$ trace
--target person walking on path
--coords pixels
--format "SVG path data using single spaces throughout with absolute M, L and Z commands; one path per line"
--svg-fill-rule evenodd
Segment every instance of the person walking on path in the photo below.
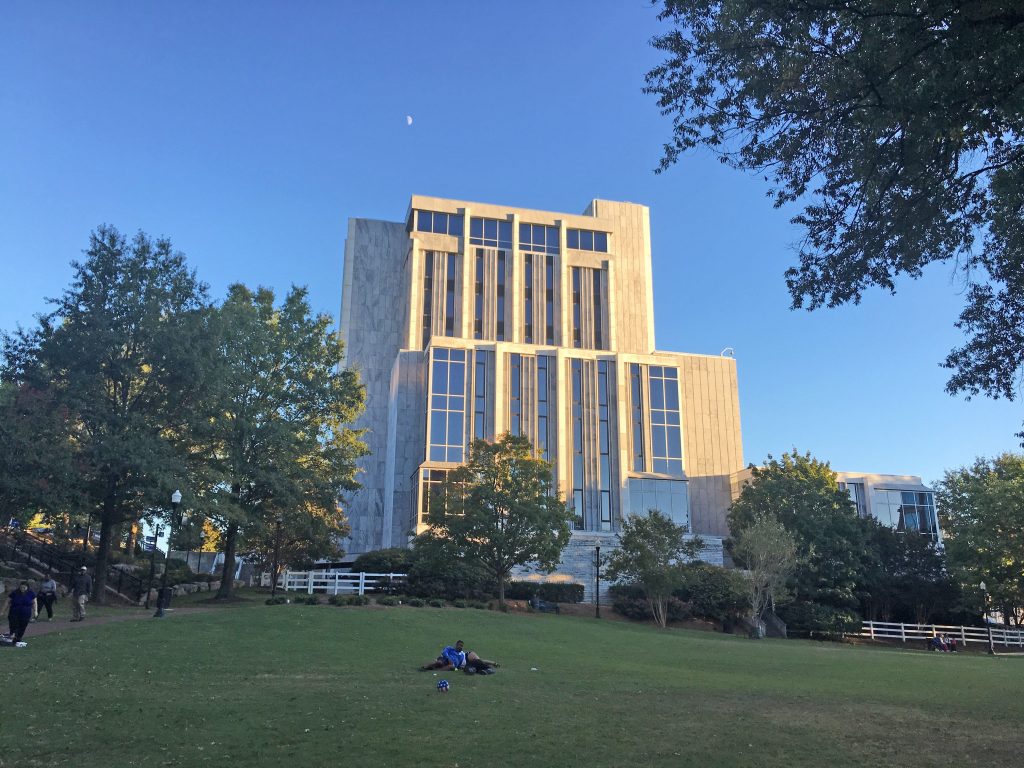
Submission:
M 29 624 L 36 612 L 36 594 L 29 589 L 28 581 L 22 581 L 17 589 L 8 594 L 5 607 L 7 611 L 10 634 L 10 641 L 17 647 L 27 647 L 22 639 Z
M 37 616 L 45 608 L 49 622 L 53 620 L 53 608 L 57 595 L 58 586 L 52 575 L 48 574 L 40 586 L 37 598 Z
M 85 605 L 92 590 L 92 580 L 89 574 L 86 566 L 82 566 L 78 572 L 74 575 L 72 583 L 73 608 L 74 614 L 71 621 L 83 621 L 86 617 Z

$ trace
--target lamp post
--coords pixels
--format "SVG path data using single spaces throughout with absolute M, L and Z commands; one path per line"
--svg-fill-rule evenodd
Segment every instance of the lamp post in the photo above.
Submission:
M 167 554 L 161 581 L 161 586 L 157 601 L 157 608 L 154 618 L 163 618 L 165 614 L 165 608 L 167 589 L 169 559 L 174 529 L 179 507 L 182 497 L 180 490 L 176 490 L 171 496 L 172 514 L 168 528 Z
M 991 655 L 995 655 L 994 644 L 991 626 L 988 616 L 988 597 L 987 586 L 985 582 L 981 581 L 978 585 L 983 592 L 984 609 L 983 618 L 986 626 L 988 641 L 988 653 Z
M 155 572 L 155 559 L 157 547 L 157 542 L 163 530 L 162 526 L 155 524 L 154 528 L 153 541 L 151 553 L 151 564 L 144 608 L 148 609 L 150 606 L 150 598 Z
M 600 609 L 600 575 L 601 557 L 600 552 L 601 548 L 599 543 L 595 547 L 595 618 L 599 619 L 601 618 Z
M 276 592 L 278 579 L 279 559 L 281 530 L 283 519 L 280 513 L 275 516 L 275 541 L 272 568 L 272 589 L 271 598 L 276 597 Z

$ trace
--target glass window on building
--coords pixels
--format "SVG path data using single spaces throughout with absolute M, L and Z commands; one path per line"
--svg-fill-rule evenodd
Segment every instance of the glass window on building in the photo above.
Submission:
M 464 461 L 466 380 L 466 351 L 458 349 L 433 348 L 430 381 L 430 394 L 428 459 L 432 461 L 449 462 L 460 462 Z
M 415 218 L 415 231 L 461 236 L 463 232 L 463 215 L 455 214 L 417 210 Z
M 855 481 L 848 481 L 839 483 L 840 490 L 844 490 L 847 492 L 855 506 L 859 517 L 863 518 L 867 517 L 867 513 L 865 491 L 863 482 Z
M 500 220 L 475 217 L 471 217 L 470 243 L 487 247 L 511 250 L 512 246 L 512 222 L 505 220 Z
M 570 249 L 591 251 L 604 253 L 608 252 L 608 237 L 607 233 L 581 229 L 570 229 L 567 230 L 567 245 Z
M 425 525 L 428 521 L 430 512 L 444 507 L 445 501 L 444 484 L 447 478 L 448 470 L 424 468 L 421 472 L 421 480 L 419 492 L 420 503 L 419 508 L 419 523 Z
M 914 532 L 937 537 L 938 526 L 935 512 L 933 494 L 929 492 L 883 489 L 875 488 L 872 493 L 872 512 L 879 522 L 892 528 L 898 532 Z
M 519 246 L 521 250 L 539 254 L 559 254 L 559 228 L 555 226 L 521 223 L 519 227 Z
M 648 390 L 651 427 L 651 446 L 652 468 L 654 472 L 678 475 L 683 473 L 682 460 L 681 435 L 678 389 L 678 368 L 663 366 L 649 366 L 648 371 L 649 386 Z
M 646 456 L 644 446 L 644 438 L 642 369 L 639 364 L 630 364 L 631 421 L 632 455 L 632 467 L 634 472 L 646 472 Z
M 433 281 L 434 253 L 430 251 L 424 252 L 423 291 L 422 333 L 423 347 L 427 348 L 432 334 L 432 315 Z

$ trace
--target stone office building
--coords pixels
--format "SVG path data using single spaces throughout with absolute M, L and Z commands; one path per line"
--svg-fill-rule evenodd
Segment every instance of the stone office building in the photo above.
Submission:
M 594 200 L 580 216 L 414 195 L 403 222 L 350 219 L 345 249 L 341 320 L 347 364 L 359 368 L 367 389 L 367 409 L 356 426 L 365 427 L 370 454 L 361 463 L 361 489 L 347 504 L 353 532 L 346 546 L 351 553 L 407 544 L 424 529 L 426 500 L 447 471 L 464 460 L 470 440 L 508 433 L 527 435 L 540 454 L 553 463 L 556 486 L 575 509 L 575 530 L 558 575 L 592 584 L 594 544 L 612 544 L 624 515 L 657 508 L 707 541 L 706 559 L 721 562 L 721 537 L 727 533 L 725 516 L 731 499 L 730 477 L 743 468 L 736 368 L 733 358 L 658 351 L 655 342 L 649 209 L 639 204 Z

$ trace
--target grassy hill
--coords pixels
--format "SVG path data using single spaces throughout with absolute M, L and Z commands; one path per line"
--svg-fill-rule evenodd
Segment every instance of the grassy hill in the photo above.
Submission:
M 531 766 L 885 766 L 1020 765 L 1024 736 L 1024 659 L 908 652 L 797 641 L 753 641 L 710 633 L 657 630 L 639 625 L 551 615 L 529 616 L 449 609 L 260 606 L 91 627 L 31 639 L 29 649 L 0 649 L 0 686 L 4 701 L 0 724 L 0 766 L 58 766 L 118 768 L 129 766 Z M 416 669 L 455 639 L 503 664 L 498 674 L 481 678 L 449 673 L 450 694 L 435 692 L 436 676 Z

